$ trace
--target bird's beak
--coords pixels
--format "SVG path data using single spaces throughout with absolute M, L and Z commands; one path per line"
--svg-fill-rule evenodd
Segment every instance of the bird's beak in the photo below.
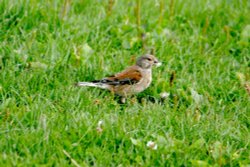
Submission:
M 157 61 L 156 63 L 155 61 L 155 66 L 158 67 L 162 65 L 162 63 Z

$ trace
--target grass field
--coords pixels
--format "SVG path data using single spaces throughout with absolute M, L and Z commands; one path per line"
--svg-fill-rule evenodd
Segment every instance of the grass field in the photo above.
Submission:
M 250 166 L 250 160 L 250 63 L 250 0 L 123 0 L 116 1 L 86 0 L 0 0 L 0 166 L 192 166 Z M 109 92 L 93 88 L 81 88 L 73 86 L 75 82 L 98 79 L 117 72 L 134 63 L 135 57 L 148 52 L 153 52 L 164 65 L 153 70 L 153 83 L 146 91 L 128 100 L 126 104 L 120 104 Z M 164 101 L 159 98 L 162 91 L 171 94 Z

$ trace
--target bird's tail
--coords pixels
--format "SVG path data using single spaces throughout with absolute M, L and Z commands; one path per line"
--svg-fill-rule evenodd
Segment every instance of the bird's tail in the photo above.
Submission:
M 99 83 L 87 82 L 80 82 L 76 83 L 76 86 L 85 86 L 92 87 L 96 87 L 104 89 L 109 89 L 109 85 L 103 83 Z

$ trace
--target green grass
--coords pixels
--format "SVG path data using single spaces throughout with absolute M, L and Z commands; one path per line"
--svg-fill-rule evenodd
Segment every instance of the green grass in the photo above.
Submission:
M 177 0 L 167 1 L 161 0 L 141 1 L 140 28 L 136 23 L 138 19 L 135 14 L 136 1 L 118 0 L 113 3 L 112 10 L 108 8 L 108 1 L 93 0 L 55 1 L 45 0 L 0 0 L 0 166 L 78 166 L 156 166 L 250 166 L 250 143 L 250 98 L 246 88 L 250 80 L 250 2 L 246 0 Z M 80 88 L 72 86 L 75 82 L 97 79 L 119 71 L 134 63 L 134 58 L 153 49 L 163 66 L 153 70 L 153 82 L 149 89 L 131 99 L 124 105 L 119 104 L 109 92 L 91 88 Z M 170 96 L 163 102 L 159 100 L 161 92 L 169 92 Z M 158 146 L 156 150 L 147 147 L 148 141 L 154 141 Z M 103 121 L 101 133 L 97 131 L 98 121 Z M 143 42 L 137 35 L 141 33 L 145 35 Z M 171 74 L 175 74 L 174 81 L 170 84 Z

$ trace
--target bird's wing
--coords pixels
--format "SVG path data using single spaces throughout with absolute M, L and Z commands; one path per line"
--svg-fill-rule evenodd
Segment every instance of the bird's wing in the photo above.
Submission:
M 101 80 L 92 81 L 92 82 L 97 83 L 97 82 L 115 86 L 118 85 L 132 85 L 137 83 L 141 80 L 142 76 L 142 75 L 137 66 L 131 66 L 125 70 L 112 76 L 107 77 Z

